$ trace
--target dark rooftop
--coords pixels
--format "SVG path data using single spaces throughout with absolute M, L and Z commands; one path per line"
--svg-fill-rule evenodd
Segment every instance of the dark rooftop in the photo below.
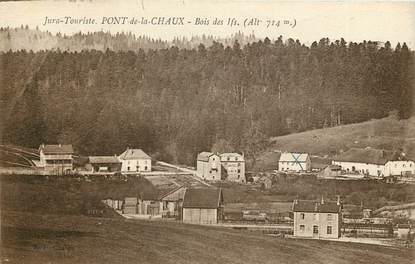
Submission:
M 121 163 L 116 156 L 90 156 L 89 158 L 89 162 L 92 164 L 96 164 L 96 163 L 100 164 L 104 163 L 108 164 L 109 163 Z
M 362 163 L 375 164 L 384 165 L 388 160 L 392 158 L 392 153 L 383 150 L 367 147 L 369 148 L 352 148 L 345 152 L 340 154 L 335 157 L 334 158 L 335 161 L 352 162 Z
M 327 213 L 336 213 L 340 212 L 341 208 L 341 204 L 337 204 L 337 202 L 328 201 L 320 202 L 316 201 L 312 201 L 298 200 L 299 201 L 294 201 L 293 211 L 296 212 L 306 212 Z
M 211 188 L 191 188 L 186 190 L 184 197 L 183 208 L 219 208 L 223 202 L 223 198 L 221 189 Z
M 74 153 L 72 145 L 67 145 L 58 144 L 54 145 L 42 145 L 39 147 L 39 151 L 42 150 L 46 154 L 70 154 Z

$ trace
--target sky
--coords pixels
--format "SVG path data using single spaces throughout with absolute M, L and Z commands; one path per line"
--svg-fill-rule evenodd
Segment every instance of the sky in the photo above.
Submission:
M 70 34 L 81 31 L 88 32 L 103 30 L 114 33 L 118 31 L 129 32 L 169 40 L 177 36 L 210 35 L 225 37 L 240 31 L 249 34 L 253 32 L 256 36 L 261 38 L 268 37 L 275 40 L 280 34 L 286 39 L 290 37 L 299 40 L 303 43 L 309 44 L 324 37 L 334 40 L 342 37 L 347 41 L 357 41 L 368 40 L 384 42 L 390 40 L 393 46 L 400 42 L 406 42 L 412 49 L 415 44 L 415 1 L 402 2 L 392 1 L 387 2 L 371 1 L 278 1 L 267 0 L 191 0 L 126 0 L 122 1 L 106 0 L 73 0 L 49 1 L 16 1 L 0 2 L 0 27 L 17 27 L 28 24 L 31 29 L 38 26 L 40 30 Z M 140 21 L 143 17 L 150 21 L 155 17 L 166 17 L 184 17 L 184 25 L 158 25 L 128 24 L 134 18 Z M 46 17 L 54 19 L 63 19 L 67 16 L 74 18 L 94 18 L 97 24 L 44 24 Z M 103 17 L 119 17 L 128 17 L 125 25 L 102 24 Z M 194 25 L 197 18 L 201 20 L 209 19 L 209 25 Z M 245 21 L 256 21 L 253 19 L 262 20 L 260 25 L 244 25 Z M 239 24 L 231 27 L 226 24 L 228 20 L 234 18 Z M 225 25 L 212 25 L 215 18 L 222 19 Z M 288 21 L 288 25 L 283 24 L 284 19 Z M 274 27 L 270 24 L 274 21 Z M 280 24 L 276 26 L 279 20 Z

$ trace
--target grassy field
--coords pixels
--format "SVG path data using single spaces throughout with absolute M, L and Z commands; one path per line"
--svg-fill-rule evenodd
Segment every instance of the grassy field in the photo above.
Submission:
M 301 240 L 277 238 L 250 232 L 191 225 L 173 222 L 143 221 L 134 221 L 116 217 L 89 217 L 83 214 L 84 199 L 88 197 L 83 194 L 94 189 L 98 191 L 102 188 L 110 189 L 109 184 L 94 184 L 93 189 L 88 182 L 65 183 L 65 184 L 50 181 L 30 180 L 26 177 L 14 180 L 10 178 L 1 181 L 1 263 L 8 263 L 213 263 L 411 263 L 412 253 L 409 249 L 388 248 L 380 246 L 311 240 Z M 117 188 L 127 188 L 123 185 Z
M 363 148 L 369 146 L 375 148 L 389 150 L 394 150 L 398 148 L 402 148 L 409 158 L 415 160 L 415 117 L 405 120 L 398 120 L 392 117 L 353 124 L 345 125 L 331 128 L 319 129 L 277 137 L 271 139 L 271 144 L 259 157 L 254 170 L 264 170 L 275 169 L 276 159 L 279 155 L 273 151 L 277 150 L 281 151 L 304 152 L 324 156 L 331 156 L 341 151 L 345 151 L 352 147 L 358 147 Z

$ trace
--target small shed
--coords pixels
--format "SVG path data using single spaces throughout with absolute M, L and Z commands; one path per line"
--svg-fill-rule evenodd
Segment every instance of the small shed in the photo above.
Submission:
M 320 178 L 329 178 L 341 176 L 342 172 L 341 166 L 337 165 L 328 165 L 321 171 L 316 175 Z
M 187 223 L 196 224 L 216 224 L 223 219 L 223 197 L 221 189 L 213 188 L 190 188 L 185 191 L 183 205 L 183 222 Z
M 93 173 L 110 173 L 119 172 L 121 169 L 121 163 L 116 156 L 90 156 L 89 159 L 89 166 Z

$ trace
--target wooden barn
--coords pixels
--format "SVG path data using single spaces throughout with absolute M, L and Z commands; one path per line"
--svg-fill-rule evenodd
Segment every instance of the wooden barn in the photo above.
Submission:
M 187 223 L 196 224 L 216 224 L 223 219 L 223 197 L 221 189 L 209 188 L 199 188 L 191 189 L 191 188 L 186 190 L 184 197 L 183 206 L 183 222 Z

